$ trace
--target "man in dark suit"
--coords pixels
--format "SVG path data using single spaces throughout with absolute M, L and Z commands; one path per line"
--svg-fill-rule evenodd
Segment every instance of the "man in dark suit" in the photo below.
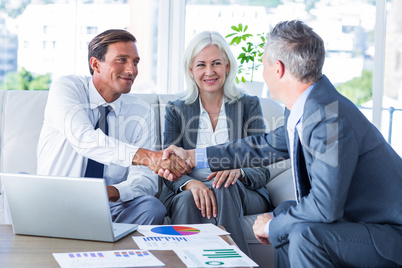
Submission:
M 203 151 L 185 151 L 171 146 L 170 150 L 198 166 L 207 164 L 212 171 L 245 167 L 263 166 L 285 158 L 291 158 L 297 200 L 283 203 L 276 208 L 274 217 L 269 214 L 260 215 L 255 222 L 253 229 L 256 236 L 263 245 L 271 243 L 275 248 L 275 262 L 277 267 L 395 267 L 402 264 L 402 160 L 384 139 L 380 132 L 370 123 L 354 104 L 338 93 L 327 77 L 322 74 L 325 52 L 323 40 L 309 27 L 300 21 L 279 22 L 269 35 L 263 58 L 264 68 L 263 75 L 273 98 L 286 104 L 285 125 L 267 134 L 249 137 L 231 143 L 210 147 Z M 168 172 L 159 172 L 168 177 Z

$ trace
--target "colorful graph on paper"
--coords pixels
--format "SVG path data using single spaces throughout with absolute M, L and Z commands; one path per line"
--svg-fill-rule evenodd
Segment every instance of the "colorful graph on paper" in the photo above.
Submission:
M 151 231 L 155 233 L 160 234 L 176 236 L 185 236 L 198 234 L 200 231 L 201 230 L 192 227 L 182 226 L 178 226 L 174 225 L 176 226 L 160 226 L 152 228 Z
M 177 236 L 175 237 L 185 236 L 189 237 L 190 236 L 196 237 L 197 236 L 208 236 L 225 235 L 229 234 L 229 233 L 220 228 L 215 225 L 209 223 L 207 224 L 197 224 L 175 225 L 157 225 L 159 226 L 151 225 L 139 225 L 137 231 L 145 236 L 149 236 L 153 237 L 158 236 Z
M 259 266 L 236 246 L 234 245 L 224 247 L 219 248 L 219 247 L 208 249 L 197 248 L 179 249 L 175 249 L 174 251 L 176 254 L 187 267 L 254 267 Z
M 227 249 L 204 249 L 203 252 L 203 256 L 207 258 L 240 258 L 242 257 L 235 249 L 231 248 Z
M 149 250 L 172 250 L 180 248 L 201 248 L 206 249 L 224 247 L 228 245 L 221 237 L 217 236 L 205 236 L 200 235 L 196 236 L 157 236 L 153 237 L 137 236 L 132 237 L 138 248 Z
M 114 251 L 86 252 L 57 253 L 53 253 L 54 257 L 61 267 L 122 267 L 133 267 L 156 266 L 163 266 L 165 265 L 148 251 L 146 250 L 116 250 Z

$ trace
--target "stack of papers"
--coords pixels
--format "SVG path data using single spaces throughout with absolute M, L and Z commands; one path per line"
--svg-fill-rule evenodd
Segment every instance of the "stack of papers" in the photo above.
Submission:
M 142 267 L 165 266 L 162 262 L 153 255 L 149 250 L 173 250 L 176 254 L 187 267 L 255 267 L 259 266 L 237 247 L 229 244 L 219 236 L 222 235 L 228 235 L 229 233 L 212 224 L 187 224 L 185 225 L 139 225 L 138 230 L 143 236 L 132 236 L 134 241 L 140 249 L 138 250 L 133 249 L 123 250 L 91 252 L 53 253 L 54 257 L 61 267 Z
M 259 266 L 236 246 L 231 246 L 218 236 L 230 234 L 213 224 L 188 224 L 186 225 L 167 225 L 153 226 L 145 225 L 139 226 L 138 231 L 145 237 L 133 236 L 135 242 L 139 248 L 150 250 L 173 250 L 176 254 L 187 267 L 248 267 L 252 266 L 256 267 Z

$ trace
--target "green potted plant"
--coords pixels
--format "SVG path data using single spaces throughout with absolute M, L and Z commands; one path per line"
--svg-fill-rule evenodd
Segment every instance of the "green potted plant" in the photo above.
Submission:
M 227 35 L 225 38 L 231 38 L 229 44 L 235 46 L 241 46 L 241 50 L 237 57 L 239 61 L 238 74 L 236 77 L 236 81 L 239 85 L 240 81 L 244 83 L 249 82 L 253 82 L 255 73 L 262 64 L 262 57 L 266 40 L 265 34 L 261 33 L 254 35 L 246 32 L 249 26 L 240 24 L 231 26 L 231 28 L 234 32 Z M 250 42 L 250 37 L 252 40 L 254 36 L 254 42 Z

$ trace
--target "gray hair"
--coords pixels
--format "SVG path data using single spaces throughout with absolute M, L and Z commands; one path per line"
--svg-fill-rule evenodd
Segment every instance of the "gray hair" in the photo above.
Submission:
M 325 52 L 324 43 L 320 36 L 315 33 L 311 28 L 301 21 L 293 20 L 291 21 L 284 21 L 277 24 L 267 36 L 267 42 L 265 47 L 264 54 L 270 64 L 272 64 L 278 60 L 282 62 L 287 70 L 297 79 L 301 82 L 306 83 L 314 83 L 322 77 L 322 70 L 325 58 Z
M 229 100 L 229 104 L 235 102 L 243 96 L 242 90 L 235 85 L 235 79 L 238 69 L 237 62 L 226 41 L 221 34 L 213 31 L 205 31 L 196 35 L 189 43 L 184 54 L 184 71 L 187 90 L 184 92 L 184 96 L 180 99 L 184 100 L 186 104 L 190 104 L 197 100 L 199 93 L 198 87 L 192 76 L 190 69 L 193 63 L 194 58 L 206 47 L 210 45 L 216 45 L 223 54 L 226 64 L 231 64 L 223 86 L 224 90 L 224 96 Z

